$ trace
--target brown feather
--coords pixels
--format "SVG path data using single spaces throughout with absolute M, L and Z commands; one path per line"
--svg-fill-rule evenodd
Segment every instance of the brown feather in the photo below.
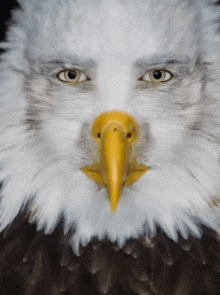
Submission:
M 103 294 L 112 295 L 116 294 L 131 295 L 140 294 L 157 295 L 212 295 L 219 294 L 220 286 L 220 276 L 219 272 L 220 266 L 220 247 L 217 235 L 211 230 L 204 227 L 204 234 L 201 240 L 193 239 L 186 241 L 180 239 L 178 243 L 174 243 L 166 235 L 161 232 L 154 238 L 150 240 L 145 238 L 130 241 L 121 249 L 108 241 L 94 241 L 84 248 L 82 254 L 78 257 L 73 253 L 68 236 L 63 236 L 62 222 L 51 235 L 45 235 L 41 232 L 37 232 L 34 224 L 29 224 L 26 214 L 20 214 L 11 225 L 1 235 L 0 259 L 1 263 L 0 272 L 0 294 L 4 295 L 8 294 L 13 295 L 32 295 L 47 294 L 55 295 L 59 294 L 70 295 L 96 295 Z

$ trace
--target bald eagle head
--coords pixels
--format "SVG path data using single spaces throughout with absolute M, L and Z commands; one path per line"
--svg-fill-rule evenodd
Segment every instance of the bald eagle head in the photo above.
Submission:
M 63 217 L 66 232 L 73 228 L 72 245 L 77 252 L 79 244 L 85 246 L 94 238 L 107 239 L 121 246 L 130 238 L 153 237 L 158 226 L 175 242 L 179 235 L 186 239 L 189 234 L 199 238 L 202 224 L 218 231 L 219 224 L 220 171 L 219 160 L 220 149 L 219 54 L 219 39 L 216 21 L 216 9 L 211 1 L 170 0 L 170 5 L 164 0 L 137 1 L 107 0 L 88 1 L 20 0 L 21 9 L 14 12 L 14 21 L 8 33 L 6 42 L 1 46 L 8 50 L 2 55 L 0 91 L 1 106 L 0 111 L 0 179 L 3 184 L 1 192 L 1 210 L 0 221 L 2 230 L 11 223 L 20 211 L 27 210 L 30 222 L 36 222 L 38 229 L 44 229 L 45 233 L 51 233 Z

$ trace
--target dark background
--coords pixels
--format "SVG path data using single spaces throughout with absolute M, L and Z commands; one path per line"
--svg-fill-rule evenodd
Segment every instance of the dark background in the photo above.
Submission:
M 11 14 L 10 15 L 10 10 L 15 7 L 18 7 L 18 5 L 16 1 L 14 0 L 0 0 L 0 40 L 4 40 L 5 36 L 5 33 L 7 29 L 7 24 Z

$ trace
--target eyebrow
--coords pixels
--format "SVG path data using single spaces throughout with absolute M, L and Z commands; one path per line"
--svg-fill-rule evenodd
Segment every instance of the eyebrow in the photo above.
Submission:
M 180 65 L 184 64 L 188 64 L 190 60 L 188 56 L 181 56 L 169 55 L 166 55 L 162 56 L 155 56 L 148 59 L 149 58 L 145 58 L 139 59 L 135 63 L 137 67 L 146 67 L 159 65 L 163 64 L 164 65 L 173 65 L 180 64 Z
M 62 55 L 58 55 L 55 59 L 54 56 L 50 60 L 50 57 L 47 57 L 49 58 L 42 60 L 48 65 L 53 65 L 66 66 L 66 64 L 69 64 L 84 67 L 94 67 L 96 63 L 95 62 L 93 59 L 91 59 L 80 57 L 76 55 L 71 55 L 73 56 L 63 54 Z

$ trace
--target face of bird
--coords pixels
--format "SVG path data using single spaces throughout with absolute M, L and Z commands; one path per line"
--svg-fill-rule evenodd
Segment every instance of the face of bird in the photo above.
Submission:
M 194 24 L 196 17 L 196 11 L 189 10 L 188 1 L 173 1 L 173 5 L 167 9 L 166 1 L 95 1 L 90 5 L 86 1 L 64 4 L 58 9 L 40 2 L 35 3 L 40 13 L 30 16 L 26 42 L 26 56 L 22 58 L 27 62 L 22 78 L 22 92 L 25 97 L 25 118 L 23 118 L 26 137 L 22 155 L 29 161 L 21 167 L 26 167 L 27 173 L 20 173 L 21 182 L 29 183 L 26 195 L 30 196 L 30 220 L 36 220 L 39 228 L 44 228 L 46 232 L 53 230 L 60 216 L 64 217 L 66 230 L 75 225 L 74 243 L 86 244 L 94 237 L 101 238 L 105 237 L 122 244 L 129 238 L 135 238 L 147 233 L 154 234 L 156 225 L 160 225 L 171 238 L 176 239 L 178 230 L 185 237 L 191 232 L 199 234 L 197 226 L 189 217 L 204 218 L 204 211 L 208 215 L 210 211 L 209 200 L 216 193 L 217 185 L 216 175 L 219 169 L 216 164 L 218 155 L 216 145 L 202 135 L 203 122 L 202 113 L 207 102 L 203 102 L 202 87 L 205 74 L 204 66 L 201 60 L 199 43 L 201 31 Z M 24 161 L 21 155 L 18 162 Z

